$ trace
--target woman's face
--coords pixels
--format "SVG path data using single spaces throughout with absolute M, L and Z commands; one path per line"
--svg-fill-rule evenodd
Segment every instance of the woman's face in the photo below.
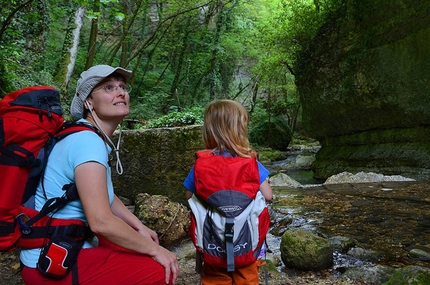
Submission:
M 122 119 L 129 114 L 129 108 L 130 96 L 125 90 L 126 85 L 124 81 L 119 78 L 111 77 L 104 81 L 92 91 L 92 97 L 87 99 L 90 103 L 98 118 L 102 120 L 108 120 L 111 118 L 117 118 Z

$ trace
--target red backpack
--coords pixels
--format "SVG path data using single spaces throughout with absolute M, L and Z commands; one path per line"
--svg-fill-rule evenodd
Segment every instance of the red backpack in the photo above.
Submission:
M 37 185 L 43 175 L 49 153 L 57 141 L 72 133 L 83 130 L 90 130 L 90 127 L 74 123 L 65 123 L 63 119 L 58 90 L 49 86 L 33 86 L 6 95 L 0 102 L 0 241 L 0 251 L 6 251 L 18 248 L 39 248 L 48 243 L 51 238 L 58 235 L 66 235 L 78 240 L 85 240 L 91 233 L 85 223 L 77 219 L 64 219 L 52 218 L 48 214 L 56 211 L 64 206 L 70 201 L 78 198 L 76 187 L 72 184 L 64 186 L 65 194 L 61 197 L 50 199 L 40 212 L 33 209 L 27 205 L 35 193 Z
M 220 155 L 214 155 L 211 150 L 197 151 L 197 159 L 194 166 L 196 192 L 188 201 L 191 208 L 191 219 L 190 236 L 198 252 L 197 257 L 197 268 L 201 267 L 201 262 L 217 267 L 226 268 L 228 272 L 232 272 L 236 268 L 247 266 L 255 262 L 259 255 L 269 229 L 270 219 L 265 199 L 259 190 L 260 180 L 256 158 L 228 157 Z M 203 260 L 198 260 L 201 256 Z

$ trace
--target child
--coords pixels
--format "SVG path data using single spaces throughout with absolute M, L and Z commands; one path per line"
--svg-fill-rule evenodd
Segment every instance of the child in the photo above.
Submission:
M 230 190 L 224 189 L 234 189 L 230 185 L 237 185 L 241 192 L 255 192 L 250 200 L 259 198 L 260 202 L 255 203 L 265 204 L 259 208 L 265 213 L 259 217 L 263 217 L 261 221 L 254 215 L 249 221 L 262 229 L 262 236 L 260 236 L 260 247 L 266 234 L 270 222 L 265 201 L 272 201 L 272 190 L 267 180 L 269 172 L 260 162 L 256 161 L 257 153 L 252 150 L 247 136 L 247 129 L 250 116 L 241 104 L 232 100 L 217 100 L 208 104 L 205 110 L 204 119 L 203 135 L 206 151 L 197 152 L 198 158 L 194 166 L 185 180 L 183 185 L 187 188 L 186 197 L 193 211 L 195 221 L 201 218 L 197 216 L 205 216 L 204 212 L 198 215 L 193 208 L 193 204 L 198 203 L 195 196 L 203 197 L 209 188 L 216 189 L 211 197 L 218 196 L 216 200 L 223 200 L 235 194 Z M 263 262 L 253 259 L 251 264 L 238 268 L 235 261 L 234 271 L 230 272 L 227 268 L 214 266 L 203 256 L 203 265 L 201 275 L 202 285 L 213 284 L 220 285 L 259 284 L 258 269 Z M 225 254 L 227 246 L 223 244 L 222 247 L 216 247 L 217 251 Z M 209 235 L 205 234 L 206 245 L 214 245 L 207 241 Z M 221 192 L 230 192 L 222 197 Z M 239 203 L 245 200 L 240 196 Z M 235 208 L 246 208 L 241 205 Z M 234 251 L 237 256 L 236 244 Z M 225 255 L 219 254 L 225 259 Z M 236 170 L 237 166 L 241 169 Z

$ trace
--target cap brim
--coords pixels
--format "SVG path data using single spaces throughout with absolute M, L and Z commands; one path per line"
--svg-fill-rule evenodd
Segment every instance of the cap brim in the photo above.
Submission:
M 104 74 L 100 74 L 97 76 L 105 78 L 114 73 L 118 73 L 122 75 L 125 79 L 127 81 L 129 80 L 132 74 L 132 71 L 128 70 L 125 69 L 120 67 L 115 67 L 113 71 L 107 72 L 107 73 L 103 75 Z

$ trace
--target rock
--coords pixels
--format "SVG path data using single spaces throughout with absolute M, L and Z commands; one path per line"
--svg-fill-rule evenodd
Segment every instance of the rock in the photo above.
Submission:
M 316 153 L 320 150 L 321 146 L 319 142 L 312 139 L 307 138 L 307 140 L 308 140 L 306 144 L 290 144 L 288 148 L 288 151 L 291 152 L 299 152 L 297 151 L 311 153 Z
M 280 246 L 281 258 L 286 267 L 290 267 L 301 270 L 319 270 L 330 267 L 333 262 L 333 248 L 329 241 L 323 238 L 317 236 L 307 231 L 299 229 L 289 229 L 283 234 Z
M 302 185 L 298 182 L 287 175 L 283 173 L 279 173 L 269 178 L 269 184 L 272 186 L 287 186 L 295 188 L 301 187 Z
M 292 218 L 287 216 L 281 219 L 274 224 L 270 230 L 270 233 L 275 236 L 282 236 L 285 231 L 286 231 L 288 227 L 292 222 Z
M 158 233 L 160 241 L 160 244 L 169 244 L 173 242 L 178 241 L 187 237 L 187 232 L 190 222 L 189 210 L 182 204 L 170 201 L 170 199 L 164 196 L 158 195 L 154 195 L 152 196 L 146 193 L 139 193 L 136 198 L 135 214 L 144 224 Z
M 382 259 L 382 254 L 378 252 L 373 250 L 369 250 L 358 247 L 356 247 L 349 249 L 347 252 L 347 254 L 356 258 L 360 260 L 374 261 L 378 261 Z
M 408 250 L 409 251 L 408 256 L 413 259 L 425 261 L 430 261 L 430 249 L 429 247 L 419 246 L 421 247 L 416 246 L 418 247 L 414 247 Z
M 330 238 L 329 237 L 329 241 L 332 245 L 335 251 L 342 252 L 340 253 L 345 253 L 356 245 L 356 241 L 348 237 L 338 236 L 334 236 Z
M 283 169 L 291 170 L 292 169 L 297 169 L 304 170 L 311 169 L 314 161 L 315 161 L 315 154 L 300 154 L 295 157 L 295 159 L 282 166 Z
M 397 270 L 389 266 L 381 265 L 365 265 L 350 269 L 340 276 L 339 279 L 347 280 L 349 279 L 368 282 L 372 284 L 382 284 L 390 279 Z
M 425 267 L 417 266 L 407 266 L 400 269 L 390 278 L 388 282 L 384 283 L 384 285 L 390 285 L 411 284 L 415 284 L 419 285 L 430 284 L 430 269 Z
M 264 164 L 268 164 L 272 163 L 271 159 L 268 157 L 264 155 L 260 154 L 259 157 L 259 159 L 257 159 L 261 162 L 260 163 Z
M 134 213 L 135 211 L 135 205 L 132 204 L 131 200 L 125 197 L 119 196 L 118 197 L 130 212 Z
M 406 178 L 398 175 L 388 176 L 371 172 L 359 172 L 354 174 L 347 172 L 343 172 L 329 177 L 324 183 L 325 184 L 351 183 L 357 183 L 374 182 L 397 181 L 415 181 L 414 179 Z
M 430 100 L 423 100 L 430 92 L 430 79 L 428 72 L 430 65 L 430 23 L 428 15 L 430 2 L 408 0 L 396 1 L 374 0 L 338 2 L 343 4 L 319 29 L 315 37 L 307 43 L 295 65 L 295 82 L 299 93 L 302 106 L 302 125 L 308 135 L 320 141 L 322 145 L 314 165 L 314 174 L 316 179 L 324 179 L 342 171 L 356 172 L 361 171 L 380 171 L 387 174 L 398 174 L 420 180 L 428 179 L 430 172 L 430 138 L 429 134 Z
M 175 252 L 177 255 L 178 260 L 189 259 L 195 259 L 196 255 L 196 249 L 191 239 L 187 239 L 183 241 L 183 242 L 180 246 L 180 248 L 175 248 L 177 249 Z
M 281 266 L 282 264 L 281 260 L 275 254 L 271 253 L 266 253 L 266 255 L 261 259 L 264 261 L 271 264 L 276 267 Z
M 202 138 L 202 126 L 185 126 L 187 127 L 164 128 L 141 130 L 123 130 L 121 138 L 121 148 L 120 155 L 124 171 L 122 175 L 118 175 L 116 171 L 112 171 L 112 180 L 116 195 L 126 197 L 134 201 L 136 195 L 143 192 L 153 195 L 161 195 L 169 197 L 172 201 L 186 204 L 185 193 L 183 182 L 195 162 L 195 152 L 205 148 Z M 118 139 L 118 132 L 117 131 L 112 138 L 115 143 Z

